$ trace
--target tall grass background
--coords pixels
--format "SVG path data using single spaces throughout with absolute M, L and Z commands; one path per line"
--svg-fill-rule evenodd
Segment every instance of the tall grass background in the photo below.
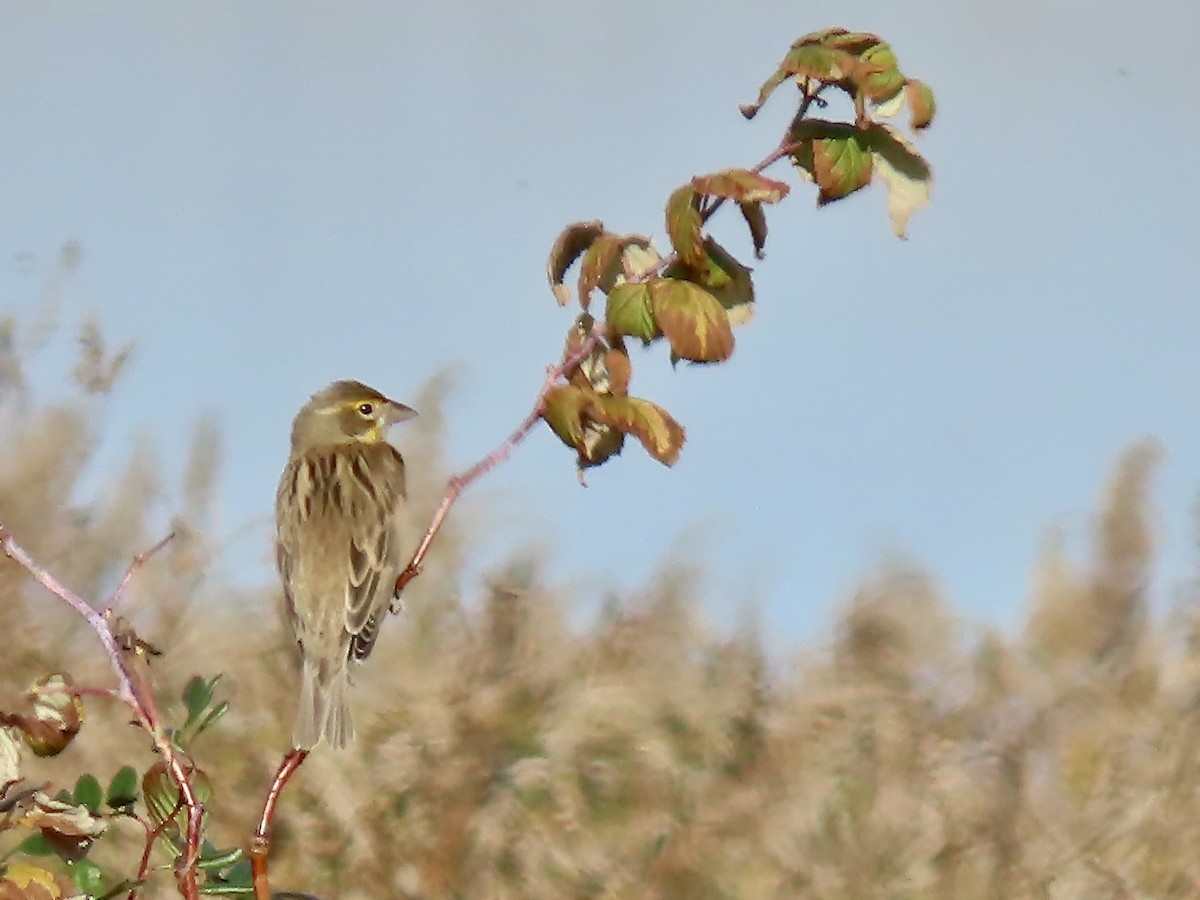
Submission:
M 1114 462 L 1108 483 L 1099 487 L 1089 551 L 1073 560 L 1053 535 L 1038 549 L 1024 626 L 1010 633 L 967 629 L 931 573 L 896 563 L 865 574 L 826 639 L 780 659 L 753 628 L 714 630 L 695 599 L 705 572 L 671 561 L 643 588 L 610 598 L 592 624 L 579 626 L 566 592 L 545 580 L 537 557 L 514 558 L 477 584 L 457 584 L 470 552 L 454 518 L 407 597 L 407 615 L 390 621 L 354 692 L 360 738 L 347 753 L 315 752 L 286 793 L 274 843 L 273 882 L 325 898 L 689 898 L 1123 898 L 1200 896 L 1200 616 L 1186 585 L 1167 603 L 1151 604 L 1155 538 L 1150 488 L 1158 447 L 1137 441 Z M 289 740 L 298 673 L 274 582 L 249 589 L 223 582 L 210 532 L 221 443 L 215 422 L 200 420 L 181 474 L 165 475 L 148 443 L 130 446 L 125 464 L 85 497 L 80 485 L 95 451 L 107 392 L 119 389 L 120 354 L 107 350 L 95 325 L 84 328 L 73 391 L 52 401 L 33 402 L 25 380 L 29 331 L 13 318 L 0 323 L 0 519 L 36 557 L 84 597 L 103 598 L 133 556 L 162 536 L 161 497 L 175 497 L 177 539 L 136 577 L 127 609 L 140 634 L 165 652 L 152 668 L 169 716 L 189 675 L 222 673 L 232 712 L 194 748 L 215 787 L 209 830 L 216 844 L 246 844 L 266 785 Z M 0 559 L 0 708 L 9 708 L 34 678 L 63 669 L 84 684 L 110 685 L 106 660 L 82 622 L 11 563 Z M 34 764 L 29 777 L 69 785 L 84 770 L 105 778 L 127 761 L 143 769 L 153 760 L 148 743 L 118 703 L 90 699 L 84 731 L 59 758 Z M 423 413 L 410 449 L 414 532 L 424 526 L 446 476 L 440 417 Z M 120 826 L 99 850 L 131 875 L 142 840 L 138 828 Z M 418 405 L 436 411 L 443 387 L 434 381 Z M 164 873 L 146 896 L 170 896 L 172 879 Z

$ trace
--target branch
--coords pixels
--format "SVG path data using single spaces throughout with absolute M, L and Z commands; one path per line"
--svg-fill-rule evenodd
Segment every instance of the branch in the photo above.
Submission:
M 268 861 L 270 846 L 270 835 L 278 801 L 289 780 L 308 756 L 308 751 L 300 749 L 292 749 L 282 760 L 267 794 L 251 848 L 252 880 L 255 900 L 271 900 L 268 873 Z
M 148 551 L 135 557 L 106 607 L 105 613 L 101 613 L 64 585 L 31 557 L 16 541 L 4 525 L 0 522 L 0 543 L 6 556 L 28 571 L 41 586 L 64 601 L 84 619 L 96 634 L 108 657 L 117 680 L 117 697 L 133 711 L 136 721 L 152 738 L 157 752 L 164 762 L 188 812 L 188 823 L 185 850 L 176 866 L 176 879 L 180 893 L 188 900 L 199 900 L 196 865 L 200 851 L 203 808 L 193 790 L 189 772 L 166 733 L 156 704 L 144 674 L 130 665 L 130 660 L 138 658 L 138 653 L 129 654 L 122 645 L 123 637 L 114 632 L 110 624 L 114 619 L 109 613 L 118 603 L 136 571 L 169 542 L 171 534 Z
M 529 414 L 500 445 L 463 472 L 450 478 L 441 502 L 408 565 L 397 580 L 395 592 L 398 596 L 405 586 L 420 574 L 425 557 L 434 538 L 440 529 L 450 509 L 463 491 L 506 459 L 528 436 L 540 420 L 548 393 L 562 378 L 567 376 L 594 350 L 600 331 L 594 330 L 572 351 L 567 351 L 557 365 L 548 367 L 546 376 Z

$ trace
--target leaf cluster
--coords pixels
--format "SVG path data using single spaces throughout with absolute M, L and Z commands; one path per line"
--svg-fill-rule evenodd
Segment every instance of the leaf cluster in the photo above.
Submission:
M 768 231 L 765 207 L 783 201 L 791 187 L 762 173 L 774 163 L 789 158 L 804 180 L 816 183 L 818 206 L 844 198 L 868 185 L 876 174 L 889 189 L 889 213 L 896 233 L 903 237 L 913 211 L 928 201 L 931 167 L 898 130 L 872 116 L 890 117 L 907 103 L 912 129 L 922 131 L 932 123 L 935 107 L 932 91 L 922 82 L 903 75 L 891 47 L 876 35 L 834 28 L 799 38 L 760 90 L 758 101 L 741 109 L 750 119 L 783 82 L 793 80 L 800 90 L 797 112 L 775 151 L 754 168 L 732 168 L 694 177 L 671 193 L 664 206 L 665 230 L 672 252 L 661 256 L 649 236 L 611 231 L 599 219 L 566 226 L 553 243 L 546 266 L 548 282 L 560 307 L 572 302 L 567 274 L 577 266 L 576 301 L 581 311 L 567 333 L 567 359 L 575 349 L 583 355 L 566 385 L 554 389 L 544 403 L 543 418 L 563 443 L 574 450 L 579 471 L 604 463 L 620 452 L 626 436 L 636 437 L 652 457 L 669 466 L 678 459 L 685 431 L 660 405 L 628 395 L 633 366 L 628 343 L 668 345 L 671 363 L 720 364 L 731 358 L 735 347 L 734 326 L 750 321 L 755 301 L 753 271 L 705 230 L 710 217 L 725 203 L 736 203 L 748 228 L 755 258 L 762 259 Z M 826 108 L 825 90 L 841 90 L 854 101 L 855 117 L 847 123 L 809 116 L 812 107 Z M 597 291 L 605 296 L 603 323 L 597 324 L 591 309 Z

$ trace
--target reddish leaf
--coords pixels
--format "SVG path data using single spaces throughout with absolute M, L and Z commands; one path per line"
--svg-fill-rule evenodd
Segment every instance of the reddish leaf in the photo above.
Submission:
M 755 258 L 760 259 L 764 258 L 763 250 L 768 231 L 765 213 L 760 202 L 741 202 L 739 206 L 750 231 L 754 248 Z
M 623 397 L 606 397 L 600 399 L 593 414 L 598 421 L 636 437 L 650 456 L 669 467 L 677 461 L 686 438 L 685 429 L 664 410 L 651 402 L 639 398 Z
M 718 362 L 729 358 L 734 349 L 734 339 L 728 315 L 723 307 L 710 293 L 691 282 L 677 279 L 663 278 L 651 282 L 652 308 L 659 327 L 671 345 L 673 358 L 697 362 Z
M 905 86 L 905 97 L 909 105 L 911 117 L 910 122 L 912 128 L 919 130 L 926 128 L 931 124 L 936 111 L 936 104 L 932 90 L 924 83 L 915 79 L 910 79 Z
M 852 32 L 839 28 L 833 28 L 808 36 L 826 45 L 858 56 L 884 41 L 875 34 L 859 32 Z
M 55 756 L 68 746 L 80 729 L 84 715 L 83 702 L 74 691 L 68 675 L 53 674 L 34 683 L 26 696 L 30 712 L 21 714 L 0 714 L 0 723 L 16 727 L 34 754 L 40 757 Z
M 699 195 L 690 183 L 679 188 L 670 195 L 665 208 L 666 228 L 672 244 L 679 258 L 690 265 L 699 264 L 703 260 L 701 227 L 702 222 L 699 210 Z
M 716 196 L 736 201 L 740 203 L 753 202 L 758 203 L 762 202 L 775 203 L 786 197 L 791 189 L 787 184 L 744 169 L 734 168 L 707 175 L 694 177 L 691 182 L 696 191 L 702 194 Z
M 631 368 L 631 363 L 623 342 L 608 350 L 605 355 L 605 362 L 609 375 L 612 394 L 616 396 L 627 396 L 632 373 Z
M 564 283 L 565 274 L 578 257 L 588 249 L 591 245 L 604 231 L 604 225 L 598 221 L 580 222 L 569 225 L 558 235 L 551 249 L 547 263 L 547 278 L 560 307 L 569 301 L 569 292 Z
M 580 305 L 584 311 L 588 310 L 592 291 L 599 286 L 606 291 L 611 288 L 620 270 L 621 257 L 623 246 L 623 237 L 610 233 L 604 233 L 595 239 L 585 252 L 581 263 L 578 284 L 578 293 Z
M 625 335 L 636 338 L 646 343 L 661 335 L 660 331 L 655 321 L 651 303 L 650 289 L 648 282 L 628 282 L 612 288 L 607 297 L 605 322 L 609 335 Z

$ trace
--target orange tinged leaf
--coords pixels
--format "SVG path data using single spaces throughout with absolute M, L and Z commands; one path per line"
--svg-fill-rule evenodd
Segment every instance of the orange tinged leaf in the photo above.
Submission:
M 655 404 L 640 398 L 614 397 L 599 398 L 594 414 L 597 421 L 637 438 L 650 456 L 669 467 L 677 461 L 686 438 L 685 429 L 664 410 Z
M 21 859 L 15 859 L 7 862 L 0 877 L 0 900 L 59 900 L 63 897 L 77 893 L 69 883 L 59 879 L 50 872 L 42 867 Z
M 666 228 L 672 244 L 679 258 L 688 264 L 696 265 L 703 261 L 702 240 L 702 222 L 699 210 L 699 195 L 691 184 L 687 184 L 673 192 L 667 202 L 665 210 Z
M 751 202 L 762 202 L 775 203 L 786 197 L 790 190 L 789 185 L 746 169 L 734 168 L 707 175 L 694 177 L 691 182 L 696 191 L 703 194 L 721 197 L 742 203 Z
M 664 277 L 681 279 L 697 284 L 715 298 L 727 312 L 731 325 L 741 325 L 751 320 L 753 312 L 754 292 L 751 269 L 741 263 L 713 238 L 707 237 L 704 242 L 707 257 L 706 266 L 701 270 L 690 269 L 677 262 L 664 271 Z
M 627 396 L 632 373 L 630 359 L 623 344 L 618 344 L 605 353 L 605 362 L 609 375 L 612 394 L 616 396 Z
M 623 237 L 610 233 L 603 233 L 594 240 L 583 255 L 578 282 L 578 293 L 580 305 L 584 311 L 588 310 L 592 291 L 598 287 L 606 291 L 611 288 L 620 272 L 621 256 L 624 245 Z
M 662 277 L 651 282 L 652 309 L 659 327 L 671 345 L 673 358 L 697 362 L 720 362 L 730 357 L 734 347 L 734 338 L 728 314 L 712 294 L 690 281 Z
M 809 36 L 828 46 L 856 55 L 860 55 L 877 45 L 883 43 L 882 39 L 875 34 L 859 32 L 850 32 L 844 29 L 834 28 Z
M 936 104 L 932 90 L 924 83 L 915 79 L 910 79 L 905 86 L 905 98 L 908 103 L 911 116 L 910 123 L 912 128 L 918 130 L 924 129 L 931 124 L 936 111 Z
M 551 249 L 547 263 L 547 277 L 552 290 L 560 306 L 565 305 L 571 297 L 564 283 L 565 274 L 571 266 L 591 245 L 604 231 L 603 223 L 597 220 L 588 222 L 580 222 L 569 225 L 558 235 Z
M 760 202 L 741 202 L 739 206 L 743 216 L 747 223 L 753 242 L 755 256 L 758 260 L 764 258 L 763 250 L 768 231 L 765 213 Z

